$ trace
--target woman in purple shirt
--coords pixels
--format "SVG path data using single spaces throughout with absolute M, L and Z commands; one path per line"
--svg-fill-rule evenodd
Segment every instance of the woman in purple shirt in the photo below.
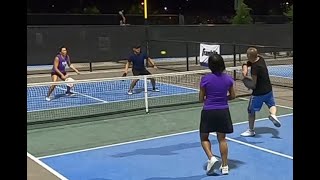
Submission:
M 53 67 L 51 73 L 51 77 L 53 82 L 55 82 L 59 79 L 58 78 L 64 81 L 68 78 L 67 72 L 66 71 L 66 67 L 67 65 L 72 69 L 78 74 L 79 74 L 79 71 L 71 64 L 69 55 L 67 53 L 67 48 L 63 46 L 59 48 L 59 52 L 55 58 L 54 60 Z M 49 101 L 51 100 L 50 96 L 54 89 L 55 89 L 56 85 L 51 85 L 49 89 L 49 91 L 46 97 L 46 100 Z M 67 86 L 67 90 L 65 94 L 70 95 L 74 94 L 70 91 L 71 89 L 71 87 Z
M 224 61 L 221 55 L 217 54 L 214 54 L 209 57 L 208 62 L 209 69 L 213 72 L 202 77 L 200 84 L 200 89 L 199 98 L 200 102 L 204 102 L 203 109 L 201 113 L 200 132 L 201 144 L 208 158 L 207 169 L 207 174 L 211 174 L 215 167 L 214 166 L 218 162 L 217 158 L 213 155 L 211 148 L 211 144 L 208 138 L 210 132 L 216 132 L 219 144 L 222 161 L 220 168 L 222 174 L 228 174 L 229 169 L 227 163 L 228 148 L 226 140 L 226 133 L 233 133 L 233 127 L 229 109 L 228 100 L 231 100 L 235 98 L 235 92 L 233 86 L 234 81 L 230 76 L 224 73 L 225 69 Z

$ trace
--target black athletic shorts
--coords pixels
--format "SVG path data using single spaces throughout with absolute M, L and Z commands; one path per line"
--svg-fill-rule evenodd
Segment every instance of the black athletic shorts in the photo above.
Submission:
M 51 72 L 51 76 L 56 75 L 61 79 L 62 79 L 60 75 L 61 74 L 59 74 L 55 72 Z M 66 72 L 62 72 L 62 73 L 65 77 L 67 73 Z
M 132 69 L 132 72 L 134 76 L 145 75 L 150 75 L 151 73 L 146 69 L 139 70 L 135 69 Z

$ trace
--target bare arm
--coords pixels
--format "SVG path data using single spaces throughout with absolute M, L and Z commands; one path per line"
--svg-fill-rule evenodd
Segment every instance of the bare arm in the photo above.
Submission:
M 235 99 L 236 95 L 235 94 L 234 86 L 232 85 L 229 90 L 228 100 L 232 100 Z
M 129 60 L 128 60 L 125 66 L 125 68 L 124 72 L 127 74 L 128 73 L 128 69 L 131 63 Z
M 200 87 L 199 96 L 199 102 L 203 103 L 206 97 L 205 89 L 202 87 Z
M 156 69 L 157 69 L 157 67 L 152 59 L 148 57 L 147 59 L 150 64 Z
M 77 74 L 81 74 L 80 73 L 73 65 L 72 63 L 69 67 L 74 70 Z
M 256 68 L 252 68 L 251 71 L 251 77 L 249 76 L 245 76 L 245 78 L 251 79 L 253 82 L 253 86 L 249 89 L 255 89 L 256 88 L 257 80 L 257 75 L 259 72 L 260 71 L 258 67 L 254 67 Z
M 69 57 L 67 62 L 69 67 L 74 70 L 77 74 L 81 74 L 80 73 L 73 65 L 72 63 L 71 65 L 70 58 L 71 57 Z

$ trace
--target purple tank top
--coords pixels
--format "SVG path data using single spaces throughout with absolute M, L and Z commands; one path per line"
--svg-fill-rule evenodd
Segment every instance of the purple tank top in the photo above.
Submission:
M 200 84 L 201 87 L 205 89 L 206 95 L 206 99 L 205 99 L 203 108 L 204 110 L 221 109 L 225 109 L 229 108 L 227 95 L 230 88 L 233 84 L 234 82 L 231 76 L 227 75 L 229 74 L 222 73 L 221 75 L 212 74 L 208 74 L 202 77 Z
M 65 58 L 60 54 L 57 55 L 57 56 L 59 60 L 58 68 L 62 74 L 63 73 L 66 72 L 66 65 L 69 63 L 67 63 L 69 59 L 69 58 L 68 54 Z M 52 71 L 52 72 L 56 72 L 53 66 Z

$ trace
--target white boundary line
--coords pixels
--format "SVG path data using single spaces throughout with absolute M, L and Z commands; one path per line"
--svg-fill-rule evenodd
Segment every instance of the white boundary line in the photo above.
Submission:
M 35 162 L 41 166 L 54 175 L 62 180 L 68 180 L 68 179 L 53 169 L 38 159 L 29 153 L 27 151 L 27 157 L 28 157 Z
M 264 148 L 257 146 L 247 143 L 234 139 L 226 137 L 227 140 L 240 144 L 251 147 L 252 148 L 267 152 L 272 154 L 280 156 L 293 160 L 293 157 L 289 155 L 284 154 L 274 151 Z M 215 136 L 217 135 L 215 134 L 211 134 Z
M 120 143 L 108 145 L 91 148 L 84 149 L 75 151 L 65 152 L 67 153 L 62 153 L 51 155 L 39 157 L 39 159 L 49 158 L 54 157 L 61 156 L 65 155 L 79 153 L 94 150 L 105 148 L 113 147 L 118 146 L 130 144 L 141 142 L 158 139 L 169 137 L 186 134 L 187 134 L 199 131 L 197 130 L 191 130 L 193 131 L 189 131 L 178 133 L 177 133 L 166 135 L 143 139 L 131 141 Z M 290 116 L 294 114 L 292 113 L 288 114 L 286 114 L 278 116 L 279 117 L 281 117 Z M 232 125 L 238 125 L 247 123 L 247 121 L 243 121 L 243 122 L 235 123 Z M 268 118 L 260 118 L 262 119 L 257 119 L 256 122 L 259 121 L 268 120 Z
M 108 103 L 108 101 L 105 101 L 101 99 L 97 98 L 87 95 L 77 92 L 72 90 L 73 92 L 82 96 L 96 100 L 104 103 Z M 56 88 L 63 90 L 67 90 L 65 88 L 58 87 Z

